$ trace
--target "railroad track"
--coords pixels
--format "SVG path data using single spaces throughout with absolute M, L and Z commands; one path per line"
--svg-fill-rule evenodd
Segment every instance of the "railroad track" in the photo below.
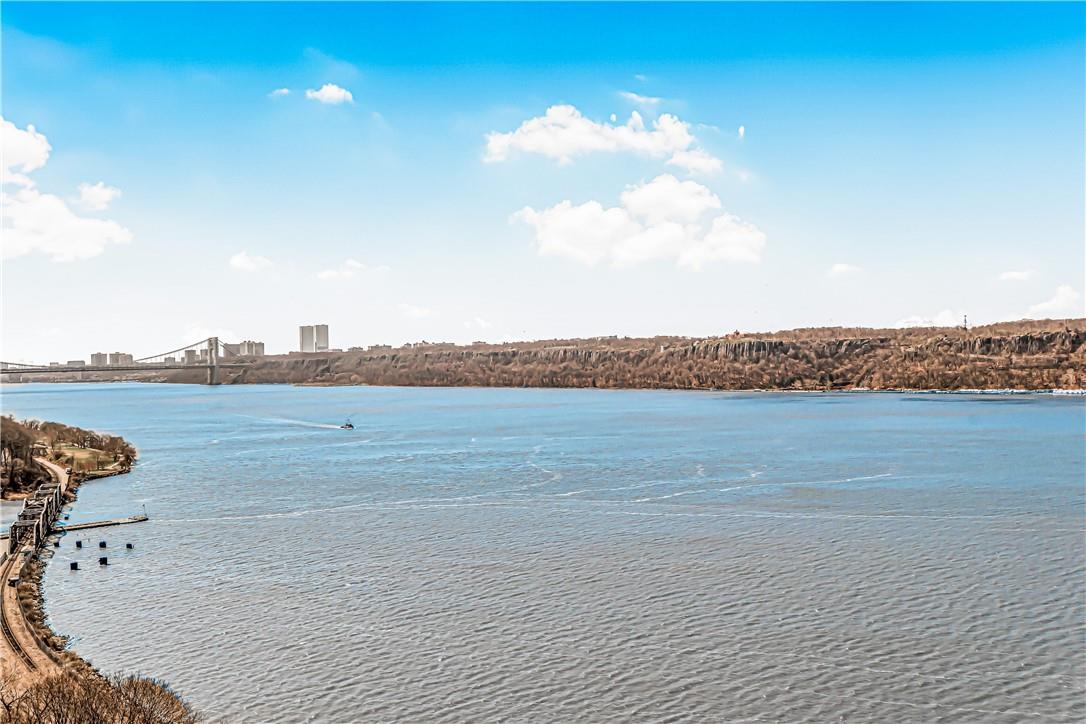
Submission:
M 8 647 L 15 652 L 31 671 L 35 671 L 39 668 L 31 656 L 24 650 L 12 631 L 8 623 L 7 609 L 4 605 L 3 597 L 4 591 L 0 591 L 0 629 Z M 13 556 L 4 564 L 1 584 L 6 587 L 11 568 L 17 557 Z

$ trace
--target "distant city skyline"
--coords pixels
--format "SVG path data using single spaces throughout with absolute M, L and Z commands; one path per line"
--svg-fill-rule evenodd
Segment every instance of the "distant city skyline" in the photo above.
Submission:
M 340 348 L 429 340 L 461 343 L 600 336 L 708 335 L 814 326 L 948 325 L 1084 315 L 1086 184 L 1084 180 L 1086 10 L 1082 4 L 633 4 L 616 11 L 606 4 L 520 5 L 83 4 L 7 3 L 3 15 L 3 323 L 0 360 L 50 362 L 121 348 L 139 357 L 215 335 L 231 343 L 260 339 L 272 355 L 298 348 L 295 330 L 313 319 L 328 322 Z

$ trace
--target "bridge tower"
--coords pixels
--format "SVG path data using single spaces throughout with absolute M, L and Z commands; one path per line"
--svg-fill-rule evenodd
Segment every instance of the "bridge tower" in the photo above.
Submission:
M 212 337 L 208 339 L 208 385 L 216 385 L 220 384 L 219 377 L 218 361 L 219 343 L 218 337 Z

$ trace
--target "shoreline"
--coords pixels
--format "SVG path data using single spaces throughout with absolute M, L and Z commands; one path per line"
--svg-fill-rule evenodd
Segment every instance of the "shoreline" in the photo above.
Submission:
M 55 631 L 49 623 L 46 611 L 43 586 L 45 570 L 53 556 L 52 542 L 63 537 L 64 532 L 58 529 L 54 523 L 37 548 L 27 552 L 25 548 L 9 554 L 13 564 L 21 557 L 16 590 L 16 598 L 19 614 L 37 646 L 50 660 L 58 670 L 49 673 L 41 672 L 38 677 L 61 673 L 87 673 L 97 676 L 102 675 L 92 664 L 67 646 L 69 637 Z M 55 481 L 62 486 L 62 500 L 57 512 L 58 518 L 66 506 L 74 504 L 78 497 L 78 490 L 85 481 L 73 476 L 68 476 L 59 464 L 37 457 L 36 462 L 48 471 Z M 118 471 L 110 474 L 119 474 L 125 471 Z M 33 492 L 24 497 L 31 497 Z
M 4 705 L 3 721 L 20 722 L 40 721 L 45 712 L 51 712 L 50 721 L 85 721 L 88 716 L 99 722 L 102 712 L 111 716 L 107 721 L 154 721 L 163 724 L 196 724 L 201 717 L 163 681 L 136 674 L 105 674 L 69 646 L 70 638 L 53 630 L 45 609 L 44 573 L 66 531 L 56 524 L 66 506 L 74 504 L 83 479 L 72 477 L 63 466 L 39 456 L 32 459 L 49 473 L 52 482 L 39 484 L 31 505 L 24 504 L 23 513 L 13 525 L 2 558 L 3 584 L 0 594 L 0 621 L 5 652 L 0 658 L 0 697 Z M 108 471 L 112 475 L 130 471 L 136 453 L 132 447 L 127 469 Z
M 633 337 L 606 336 L 460 344 L 451 342 L 417 342 L 399 346 L 377 345 L 319 352 L 240 356 L 218 368 L 217 380 L 223 384 L 288 384 L 306 386 L 378 386 L 715 390 L 844 391 L 931 391 L 1018 390 L 1039 391 L 1086 388 L 1086 318 L 1004 322 L 970 328 L 901 328 L 819 327 L 770 332 L 735 332 L 704 337 L 675 336 Z M 5 377 L 22 381 L 104 382 L 131 381 L 166 383 L 207 384 L 207 368 L 143 369 L 51 372 L 43 364 L 34 372 L 5 371 Z
M 50 721 L 154 721 L 163 724 L 195 724 L 200 716 L 164 682 L 136 674 L 107 674 L 70 647 L 71 638 L 54 630 L 47 614 L 43 575 L 68 531 L 60 521 L 78 498 L 78 491 L 85 481 L 129 472 L 139 453 L 123 438 L 56 422 L 33 420 L 16 421 L 11 415 L 3 417 L 6 453 L 10 464 L 4 466 L 5 483 L 21 491 L 32 488 L 13 519 L 0 556 L 0 692 L 0 720 L 12 722 L 42 721 L 47 712 Z M 145 515 L 122 521 L 96 521 L 84 527 L 147 520 Z M 98 468 L 103 453 L 114 460 L 107 468 Z M 48 458 L 50 448 L 57 460 Z
M 62 540 L 69 532 L 55 521 L 37 549 L 25 558 L 19 575 L 18 596 L 20 610 L 37 642 L 61 668 L 72 667 L 99 676 L 103 676 L 94 665 L 69 646 L 70 636 L 58 632 L 51 626 L 45 605 L 44 586 L 44 577 L 46 569 L 55 554 L 56 548 L 53 543 Z M 36 460 L 47 469 L 59 484 L 61 476 L 67 476 L 67 484 L 64 488 L 62 503 L 56 517 L 65 515 L 64 510 L 72 508 L 78 499 L 78 491 L 86 482 L 130 473 L 131 469 L 91 471 L 98 474 L 67 475 L 59 463 L 40 458 Z
M 96 474 L 88 474 L 84 473 L 83 479 L 67 488 L 72 491 L 73 495 L 84 482 L 125 474 L 131 471 L 118 469 L 116 470 L 109 470 L 91 471 Z M 0 500 L 11 502 L 17 502 L 22 501 L 33 496 L 34 491 L 20 492 L 13 492 L 9 490 L 4 490 L 0 496 Z M 72 501 L 74 504 L 74 496 Z
M 860 386 L 832 388 L 764 387 L 700 387 L 632 386 L 597 387 L 580 385 L 514 385 L 458 384 L 385 384 L 318 382 L 264 381 L 228 381 L 214 387 L 285 386 L 303 388 L 348 388 L 428 389 L 553 390 L 589 390 L 609 392 L 636 391 L 683 392 L 819 394 L 934 394 L 959 395 L 1032 395 L 1077 396 L 1086 395 L 1086 388 L 1065 388 L 1053 387 L 1019 388 L 994 387 L 986 388 L 937 388 L 885 387 L 873 388 Z M 57 384 L 133 384 L 195 386 L 209 386 L 203 383 L 156 379 L 141 379 L 66 380 L 44 379 L 31 381 L 0 381 L 0 388 L 6 385 Z M 90 479 L 120 474 L 127 471 L 119 471 L 90 477 Z

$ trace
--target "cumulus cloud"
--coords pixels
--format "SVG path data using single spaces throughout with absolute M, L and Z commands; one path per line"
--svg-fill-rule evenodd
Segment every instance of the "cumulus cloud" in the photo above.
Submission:
M 0 142 L 2 161 L 0 165 L 0 215 L 3 219 L 3 258 L 8 259 L 35 253 L 45 254 L 54 261 L 67 262 L 100 255 L 108 245 L 126 243 L 133 239 L 130 231 L 113 220 L 80 217 L 59 196 L 39 191 L 28 174 L 41 168 L 46 164 L 52 149 L 46 137 L 29 124 L 24 130 L 0 116 Z M 86 184 L 80 186 L 80 199 L 88 202 L 88 208 L 101 211 L 120 191 L 100 183 L 93 186 Z M 89 190 L 89 196 L 84 194 L 84 186 Z
M 71 210 L 63 199 L 51 194 L 44 194 L 33 188 L 23 188 L 12 193 L 0 191 L 0 206 L 3 212 L 3 259 L 13 258 L 33 253 L 43 253 L 58 262 L 67 262 L 94 257 L 102 253 L 108 245 L 126 243 L 133 239 L 130 231 L 113 220 L 80 217 Z
M 389 267 L 383 265 L 372 267 L 353 259 L 348 259 L 337 267 L 323 270 L 317 273 L 317 278 L 324 280 L 338 280 L 351 279 L 359 274 L 367 272 L 385 272 L 389 271 Z
M 397 306 L 402 315 L 410 319 L 422 319 L 432 316 L 433 310 L 428 308 L 406 303 L 402 303 Z
M 680 267 L 699 269 L 711 262 L 759 262 L 766 236 L 754 226 L 727 212 L 711 216 L 721 209 L 719 198 L 704 186 L 692 181 L 680 181 L 668 173 L 645 183 L 629 187 L 620 195 L 621 206 L 606 208 L 596 200 L 575 206 L 569 199 L 542 210 L 526 207 L 512 215 L 511 220 L 526 223 L 534 229 L 539 254 L 565 257 L 590 266 L 607 261 L 617 266 L 657 260 L 670 260 Z
M 100 181 L 92 185 L 84 182 L 78 186 L 79 196 L 79 203 L 84 209 L 92 211 L 101 211 L 106 209 L 113 200 L 121 195 L 120 189 L 107 185 Z
M 34 125 L 30 124 L 24 129 L 18 128 L 14 123 L 0 117 L 0 146 L 3 150 L 0 168 L 0 184 L 13 184 L 30 188 L 35 184 L 26 174 L 43 167 L 48 159 L 52 148 L 45 136 L 37 131 Z
M 487 134 L 484 161 L 489 162 L 504 162 L 517 152 L 539 154 L 565 164 L 570 163 L 574 158 L 596 152 L 628 152 L 656 158 L 667 158 L 669 163 L 695 173 L 713 172 L 721 167 L 721 161 L 696 146 L 697 140 L 690 131 L 690 125 L 671 114 L 662 114 L 647 128 L 641 115 L 635 110 L 625 124 L 600 123 L 584 117 L 573 105 L 556 105 L 548 108 L 544 115 L 524 121 L 516 130 L 504 133 L 494 132 Z
M 1031 306 L 1026 314 L 1027 318 L 1049 318 L 1066 316 L 1070 315 L 1075 317 L 1086 316 L 1083 305 L 1080 301 L 1080 295 L 1071 285 L 1060 285 L 1056 289 L 1052 297 L 1046 301 Z
M 745 138 L 745 125 L 739 125 L 737 132 L 737 137 L 741 140 Z
M 838 278 L 853 275 L 863 271 L 860 267 L 851 264 L 843 263 L 835 263 L 826 272 L 827 277 L 832 278 Z
M 657 224 L 671 220 L 688 223 L 698 220 L 705 212 L 721 208 L 721 201 L 706 187 L 691 180 L 681 181 L 668 173 L 657 177 L 650 183 L 627 187 L 620 196 L 621 203 L 632 216 L 642 217 L 650 224 Z
M 661 103 L 662 99 L 658 97 L 647 96 L 627 91 L 621 91 L 618 95 L 634 105 L 641 106 L 655 106 Z
M 929 317 L 914 315 L 898 321 L 895 326 L 899 328 L 914 327 L 946 327 L 959 326 L 964 319 L 964 313 L 949 309 L 945 309 Z
M 243 250 L 230 257 L 229 262 L 230 267 L 237 270 L 249 273 L 256 272 L 271 267 L 272 263 L 268 258 L 256 255 L 250 255 L 248 252 Z
M 1014 270 L 1004 272 L 999 275 L 998 279 L 1002 281 L 1025 281 L 1035 276 L 1036 272 L 1033 270 L 1012 271 Z
M 290 94 L 290 89 L 286 88 L 279 88 L 271 91 L 268 95 L 271 98 L 278 98 L 286 96 Z
M 325 83 L 319 90 L 308 89 L 305 93 L 306 98 L 312 100 L 325 104 L 337 105 L 354 102 L 353 96 L 351 92 L 339 86 L 329 83 Z

